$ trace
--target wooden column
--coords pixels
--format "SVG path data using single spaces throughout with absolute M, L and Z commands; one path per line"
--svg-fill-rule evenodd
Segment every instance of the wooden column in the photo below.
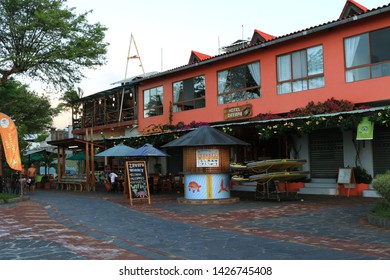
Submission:
M 57 150 L 57 182 L 59 183 L 61 181 L 62 175 L 61 165 L 60 156 L 60 148 L 58 145 Z
M 93 130 L 93 128 L 91 128 L 91 134 L 90 132 L 91 142 L 91 188 L 94 192 L 96 190 L 95 187 L 96 180 L 95 179 L 95 173 L 94 156 L 94 151 L 95 153 L 94 147 Z
M 62 173 L 63 175 L 66 174 L 66 151 L 65 147 L 62 147 Z
M 86 144 L 85 148 L 86 148 L 85 152 L 86 158 L 85 162 L 86 162 L 85 170 L 86 174 L 86 183 L 87 191 L 91 190 L 90 189 L 90 176 L 89 153 L 89 145 L 88 141 L 89 135 L 89 130 L 87 127 L 86 132 Z

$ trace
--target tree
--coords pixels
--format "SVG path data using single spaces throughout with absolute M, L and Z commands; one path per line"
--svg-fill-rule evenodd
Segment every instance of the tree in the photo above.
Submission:
M 60 103 L 58 104 L 57 108 L 60 112 L 68 109 L 72 109 L 75 105 L 75 102 L 80 99 L 82 98 L 84 93 L 82 89 L 78 87 L 77 90 L 73 90 L 75 89 L 65 91 L 63 95 L 60 99 Z
M 1 112 L 7 115 L 15 122 L 18 132 L 21 149 L 27 145 L 24 140 L 24 135 L 33 134 L 40 134 L 51 128 L 53 118 L 57 113 L 58 111 L 52 108 L 50 104 L 50 100 L 45 96 L 39 96 L 37 93 L 29 91 L 28 87 L 13 79 L 9 79 L 6 84 L 0 87 L 0 94 L 1 98 L 0 107 L 0 112 Z
M 14 74 L 24 74 L 30 77 L 53 85 L 58 88 L 63 87 L 69 88 L 75 83 L 79 82 L 84 76 L 82 70 L 86 68 L 94 68 L 104 64 L 108 43 L 103 42 L 104 38 L 104 33 L 107 29 L 99 23 L 88 24 L 87 17 L 92 11 L 77 15 L 73 9 L 64 6 L 66 0 L 0 0 L 0 87 Z

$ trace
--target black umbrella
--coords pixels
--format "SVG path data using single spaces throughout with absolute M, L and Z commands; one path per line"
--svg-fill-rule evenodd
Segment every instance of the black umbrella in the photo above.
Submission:
M 247 145 L 251 145 L 237 138 L 227 134 L 215 128 L 208 126 L 203 126 L 196 129 L 186 134 L 181 137 L 170 142 L 162 146 L 163 148 L 170 147 L 181 147 L 204 146 L 211 146 L 215 145 L 220 146 L 228 146 Z

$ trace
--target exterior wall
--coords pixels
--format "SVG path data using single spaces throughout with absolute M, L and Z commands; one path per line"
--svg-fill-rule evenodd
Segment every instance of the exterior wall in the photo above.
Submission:
M 310 35 L 302 36 L 298 38 L 237 56 L 227 57 L 203 66 L 193 68 L 143 81 L 139 88 L 139 128 L 140 132 L 150 125 L 157 124 L 169 124 L 169 105 L 173 100 L 172 83 L 200 75 L 206 75 L 206 107 L 182 112 L 174 112 L 172 116 L 172 124 L 176 124 L 181 121 L 188 124 L 193 121 L 214 122 L 224 121 L 223 112 L 224 108 L 232 107 L 249 103 L 253 105 L 253 116 L 262 113 L 272 113 L 276 114 L 287 112 L 298 107 L 304 107 L 310 101 L 318 102 L 331 98 L 348 100 L 354 103 L 370 102 L 387 99 L 389 94 L 388 85 L 390 80 L 390 76 L 349 83 L 345 83 L 344 48 L 344 38 L 384 27 L 390 25 L 390 19 L 387 14 L 364 19 Z M 276 82 L 276 56 L 317 45 L 323 45 L 325 87 L 316 89 L 278 95 L 276 91 L 277 87 Z M 226 104 L 218 104 L 217 95 L 217 71 L 255 61 L 260 61 L 262 94 L 261 98 Z M 163 104 L 164 108 L 164 115 L 145 118 L 143 116 L 143 91 L 158 86 L 163 86 L 164 94 Z
M 357 152 L 358 150 L 358 154 L 360 161 L 358 160 L 357 164 L 366 170 L 369 174 L 373 175 L 373 160 L 372 145 L 372 141 L 367 140 L 363 140 L 359 141 L 354 139 L 356 147 L 354 146 L 353 141 L 353 135 L 352 131 L 348 131 L 343 133 L 344 150 L 344 167 L 350 166 L 352 167 L 356 166 L 356 162 Z
M 298 137 L 294 135 L 294 140 L 298 153 L 296 156 L 298 159 L 306 159 L 307 161 L 307 163 L 302 166 L 302 171 L 310 171 L 310 162 L 309 143 L 309 138 L 307 134 L 304 134 L 299 137 Z M 291 158 L 295 158 L 293 155 Z

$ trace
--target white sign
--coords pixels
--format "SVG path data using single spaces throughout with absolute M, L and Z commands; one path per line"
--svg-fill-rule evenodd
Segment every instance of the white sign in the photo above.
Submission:
M 197 163 L 196 167 L 219 167 L 219 150 L 217 149 L 200 149 L 196 150 L 196 155 Z

